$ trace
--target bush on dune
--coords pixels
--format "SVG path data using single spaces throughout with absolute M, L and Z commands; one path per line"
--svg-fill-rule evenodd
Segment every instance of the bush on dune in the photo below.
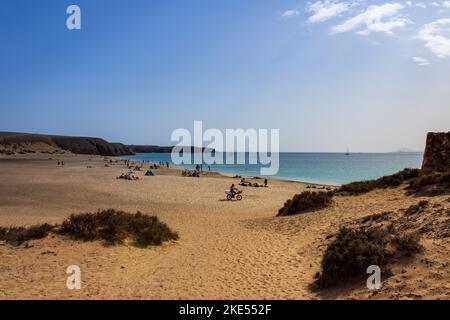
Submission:
M 279 209 L 278 216 L 284 216 L 293 215 L 309 211 L 317 210 L 326 207 L 331 204 L 332 197 L 332 193 L 328 192 L 314 192 L 306 191 L 296 195 L 291 199 L 286 201 L 283 207 Z
M 178 239 L 178 235 L 174 232 L 165 224 L 159 221 L 157 217 L 145 215 L 139 212 L 132 214 L 112 209 L 100 211 L 94 213 L 88 213 L 73 215 L 64 221 L 58 232 L 63 235 L 67 235 L 74 239 L 86 241 L 103 240 L 109 244 L 122 244 L 127 238 L 131 238 L 137 246 L 144 247 L 151 245 L 159 245 L 165 241 Z
M 359 181 L 343 185 L 334 192 L 340 193 L 356 195 L 366 193 L 378 188 L 396 187 L 409 180 L 419 177 L 420 173 L 420 169 L 405 169 L 392 175 L 386 176 L 380 178 L 375 180 Z
M 0 241 L 4 241 L 9 244 L 16 246 L 20 245 L 25 242 L 31 240 L 41 239 L 46 237 L 50 232 L 54 230 L 54 226 L 47 224 L 40 225 L 36 225 L 29 227 L 11 227 L 7 228 L 3 227 L 0 227 Z
M 17 246 L 27 241 L 32 240 L 45 238 L 51 231 L 59 234 L 64 235 L 76 240 L 87 241 L 102 240 L 111 245 L 124 243 L 126 239 L 132 239 L 135 245 L 141 247 L 147 247 L 151 245 L 160 245 L 165 241 L 178 239 L 178 234 L 172 231 L 166 224 L 159 221 L 157 217 L 143 214 L 139 212 L 132 214 L 112 209 L 100 211 L 94 213 L 85 213 L 72 215 L 59 226 L 45 224 L 28 227 L 12 227 L 8 228 L 0 227 L 0 240 L 12 245 Z
M 395 248 L 399 251 L 408 254 L 419 252 L 422 248 L 419 243 L 419 235 L 417 234 L 407 234 L 403 235 L 399 235 L 393 238 L 392 243 Z
M 377 265 L 386 272 L 389 264 L 393 258 L 403 255 L 411 255 L 421 250 L 419 242 L 419 237 L 415 234 L 398 235 L 394 227 L 391 225 L 385 228 L 379 227 L 361 227 L 357 229 L 341 228 L 336 238 L 327 248 L 322 260 L 322 271 L 317 277 L 317 284 L 323 288 L 331 286 L 342 280 L 362 275 L 364 275 L 368 266 L 373 265 Z
M 432 195 L 444 193 L 450 191 L 450 170 L 444 172 L 437 172 L 425 174 L 418 177 L 410 182 L 409 188 L 409 193 L 426 193 Z

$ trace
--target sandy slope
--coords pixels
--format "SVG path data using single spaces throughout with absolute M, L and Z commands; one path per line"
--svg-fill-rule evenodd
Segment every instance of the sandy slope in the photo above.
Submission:
M 352 283 L 343 288 L 319 292 L 310 289 L 315 272 L 319 271 L 321 256 L 327 243 L 326 236 L 336 231 L 341 224 L 372 213 L 408 207 L 419 199 L 404 196 L 402 190 L 378 191 L 359 197 L 338 197 L 329 209 L 294 217 L 274 218 L 275 214 L 284 201 L 303 190 L 304 184 L 271 180 L 269 188 L 245 188 L 243 201 L 224 202 L 224 191 L 235 179 L 213 175 L 199 179 L 182 177 L 174 170 L 156 170 L 156 177 L 143 177 L 141 181 L 130 182 L 114 178 L 126 169 L 121 165 L 104 166 L 102 158 L 83 156 L 65 156 L 65 168 L 57 168 L 55 160 L 42 159 L 26 160 L 0 160 L 0 225 L 26 225 L 45 222 L 59 222 L 72 213 L 108 208 L 154 213 L 180 234 L 180 240 L 149 249 L 138 249 L 131 246 L 104 247 L 101 243 L 79 243 L 55 237 L 32 242 L 17 248 L 0 243 L 0 298 L 87 298 L 200 299 L 205 298 L 272 299 L 351 298 L 449 298 L 448 252 L 449 244 L 445 239 L 423 239 L 427 250 L 419 257 L 406 265 L 384 283 L 383 290 L 375 295 L 364 287 L 364 283 Z M 82 290 L 67 290 L 65 269 L 72 264 L 80 265 L 82 273 Z M 433 201 L 446 203 L 447 197 L 435 197 Z

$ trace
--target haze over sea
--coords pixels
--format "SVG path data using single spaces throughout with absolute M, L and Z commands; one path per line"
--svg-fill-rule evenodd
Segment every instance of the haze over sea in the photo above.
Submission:
M 356 181 L 374 179 L 386 175 L 392 174 L 405 168 L 420 168 L 423 156 L 423 152 L 381 153 L 356 153 L 348 155 L 341 153 L 287 153 L 283 152 L 279 154 L 279 168 L 278 173 L 270 178 L 331 184 L 341 184 Z M 232 165 L 226 164 L 212 164 L 210 170 L 230 174 L 234 174 L 251 177 L 256 176 L 260 176 L 260 164 L 236 164 Z M 173 164 L 170 153 L 139 153 L 135 155 L 123 157 L 127 159 L 140 161 L 149 159 L 152 163 L 161 161 Z M 180 167 L 192 169 L 196 165 L 184 165 Z M 203 170 L 207 170 L 208 164 L 203 164 Z

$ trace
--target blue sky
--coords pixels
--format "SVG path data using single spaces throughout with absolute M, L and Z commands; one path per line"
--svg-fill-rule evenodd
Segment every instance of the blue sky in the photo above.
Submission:
M 108 140 L 139 144 L 170 144 L 170 133 L 177 128 L 192 129 L 194 120 L 202 120 L 205 128 L 280 128 L 281 150 L 286 151 L 343 151 L 348 147 L 353 151 L 392 151 L 405 147 L 417 150 L 423 149 L 426 131 L 449 131 L 450 120 L 450 1 L 333 1 L 227 0 L 154 1 L 142 0 L 57 0 L 0 0 L 0 131 L 16 131 L 103 137 Z M 80 5 L 83 29 L 69 31 L 66 27 L 66 7 L 71 4 Z

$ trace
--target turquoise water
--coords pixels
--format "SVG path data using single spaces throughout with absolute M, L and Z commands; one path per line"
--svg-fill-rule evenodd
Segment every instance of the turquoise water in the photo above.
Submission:
M 396 172 L 405 168 L 420 168 L 424 153 L 416 152 L 418 153 L 358 153 L 347 155 L 340 153 L 279 153 L 279 171 L 273 178 L 301 181 L 335 184 L 341 184 L 355 181 L 372 179 L 391 174 Z M 211 170 L 214 171 L 247 176 L 260 176 L 260 165 L 211 165 Z M 158 162 L 160 161 L 172 163 L 170 154 L 154 153 L 141 153 L 131 156 L 127 156 L 122 158 L 137 160 L 149 160 L 152 162 Z M 187 165 L 182 167 L 191 168 L 196 167 L 193 165 Z M 208 166 L 205 163 L 202 170 L 206 170 Z

